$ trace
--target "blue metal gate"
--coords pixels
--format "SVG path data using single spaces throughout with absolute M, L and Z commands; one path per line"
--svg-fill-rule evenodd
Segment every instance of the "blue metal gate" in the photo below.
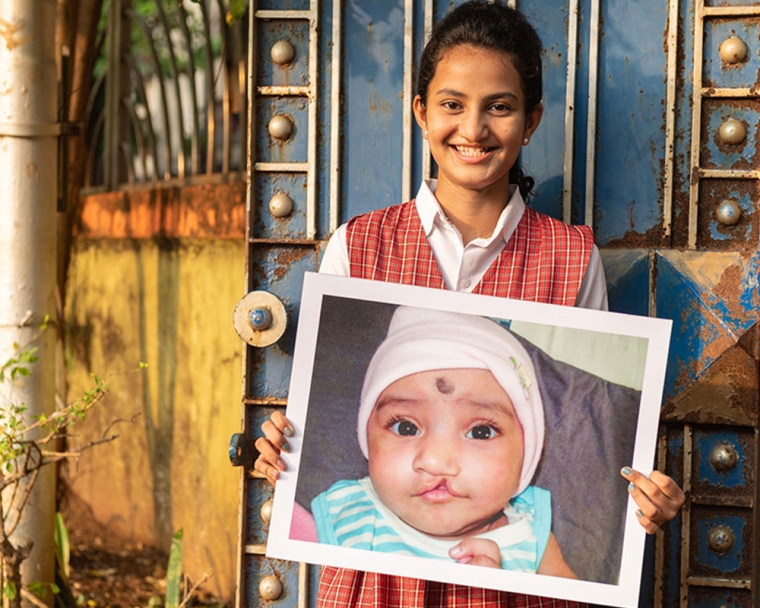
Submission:
M 655 538 L 654 586 L 643 605 L 709 607 L 758 605 L 756 484 L 760 339 L 757 326 L 760 202 L 760 5 L 696 0 L 523 0 L 519 5 L 536 25 L 544 44 L 544 121 L 523 154 L 523 165 L 538 183 L 534 208 L 569 221 L 592 225 L 605 262 L 612 311 L 673 318 L 674 329 L 662 420 L 658 467 L 676 478 L 687 493 L 687 503 L 678 518 Z M 261 423 L 274 408 L 285 407 L 302 272 L 316 269 L 323 244 L 339 223 L 356 214 L 410 199 L 421 179 L 431 174 L 429 155 L 411 116 L 413 69 L 427 31 L 453 3 L 420 0 L 251 0 L 249 62 L 248 293 L 236 311 L 246 339 L 243 430 L 240 447 L 258 435 Z M 245 467 L 241 482 L 238 605 L 311 606 L 317 575 L 308 567 L 264 558 L 271 493 L 269 484 Z M 248 325 L 249 313 L 273 297 L 282 302 L 285 312 L 268 338 Z

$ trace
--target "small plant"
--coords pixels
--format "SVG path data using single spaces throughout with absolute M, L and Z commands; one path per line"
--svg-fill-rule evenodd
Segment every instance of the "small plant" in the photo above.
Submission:
M 211 573 L 207 571 L 200 580 L 195 583 L 188 590 L 189 578 L 182 575 L 182 546 L 183 530 L 179 529 L 173 536 L 170 551 L 167 569 L 167 580 L 165 600 L 164 604 L 165 608 L 185 608 L 194 596 L 199 587 L 210 578 Z
M 46 466 L 67 459 L 76 458 L 84 451 L 102 443 L 112 441 L 116 436 L 106 436 L 76 448 L 61 451 L 56 448 L 56 443 L 72 425 L 85 419 L 88 412 L 106 395 L 107 387 L 97 376 L 93 375 L 93 385 L 71 404 L 59 403 L 52 413 L 32 417 L 28 415 L 26 403 L 0 402 L 0 504 L 0 560 L 2 564 L 0 575 L 0 587 L 9 608 L 20 608 L 24 599 L 37 606 L 46 605 L 39 599 L 60 592 L 55 583 L 33 582 L 22 584 L 21 566 L 32 550 L 31 542 L 24 544 L 10 540 L 19 524 L 41 469 Z M 10 384 L 32 375 L 32 368 L 38 362 L 37 348 L 29 344 L 21 346 L 14 343 L 14 355 L 0 366 L 0 385 Z M 60 537 L 59 550 L 68 546 L 68 533 L 59 523 L 55 530 Z M 47 317 L 41 326 L 40 331 L 48 329 Z M 69 561 L 62 555 L 64 565 Z

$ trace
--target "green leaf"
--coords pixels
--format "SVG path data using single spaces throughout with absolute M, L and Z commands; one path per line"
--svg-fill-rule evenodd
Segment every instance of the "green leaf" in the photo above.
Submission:
M 63 571 L 67 578 L 70 574 L 70 541 L 69 532 L 65 524 L 62 514 L 57 512 L 55 519 L 54 538 L 58 554 Z
M 11 601 L 15 599 L 17 594 L 17 590 L 14 584 L 10 581 L 6 583 L 6 584 L 3 590 L 4 595 Z
M 183 530 L 181 529 L 173 536 L 167 569 L 167 585 L 165 603 L 165 608 L 178 608 L 180 602 L 182 567 L 182 544 Z

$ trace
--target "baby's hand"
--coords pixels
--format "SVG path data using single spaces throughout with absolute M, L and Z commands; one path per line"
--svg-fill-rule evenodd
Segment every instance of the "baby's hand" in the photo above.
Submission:
M 450 557 L 459 563 L 483 566 L 494 568 L 501 569 L 501 556 L 498 545 L 492 540 L 480 538 L 468 538 L 463 540 L 449 550 Z
M 256 440 L 255 446 L 259 453 L 254 465 L 254 469 L 265 476 L 274 485 L 281 471 L 286 471 L 286 464 L 280 457 L 280 450 L 287 452 L 291 449 L 285 437 L 293 437 L 294 429 L 282 412 L 278 410 L 271 415 L 270 419 L 264 422 L 261 427 L 264 435 Z

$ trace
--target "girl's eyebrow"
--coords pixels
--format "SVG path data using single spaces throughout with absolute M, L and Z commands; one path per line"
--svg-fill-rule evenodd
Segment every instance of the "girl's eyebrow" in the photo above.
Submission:
M 504 92 L 499 92 L 486 96 L 486 101 L 491 101 L 497 99 L 509 98 L 515 101 L 519 101 L 518 95 L 510 91 L 502 91 Z M 465 98 L 469 97 L 466 93 L 458 91 L 454 89 L 444 88 L 435 92 L 435 95 L 448 95 L 456 97 Z

